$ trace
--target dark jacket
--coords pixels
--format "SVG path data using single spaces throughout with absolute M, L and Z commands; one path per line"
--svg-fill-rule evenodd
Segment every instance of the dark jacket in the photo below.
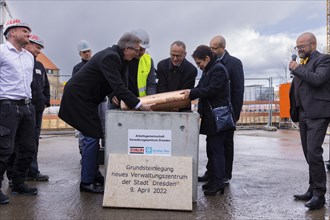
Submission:
M 130 108 L 134 108 L 139 103 L 139 99 L 128 90 L 124 83 L 124 74 L 123 74 L 126 64 L 122 50 L 116 44 L 95 54 L 67 83 L 64 89 L 64 91 L 59 112 L 59 117 L 73 127 L 80 131 L 85 135 L 95 138 L 102 138 L 103 134 L 100 120 L 98 112 L 98 106 L 108 94 L 112 93 L 127 104 Z
M 306 118 L 330 118 L 330 55 L 322 54 L 316 51 L 311 54 L 308 61 L 306 65 L 299 65 L 292 73 L 294 76 L 290 89 L 290 114 L 293 121 L 299 121 L 299 108 L 302 108 L 304 110 Z
M 81 59 L 82 61 L 74 66 L 72 72 L 72 76 L 80 70 L 88 61 L 88 60 Z
M 33 76 L 33 80 L 31 84 L 32 96 L 32 102 L 35 106 L 36 111 L 43 111 L 45 108 L 50 106 L 50 88 L 48 79 L 45 68 L 44 67 L 42 63 L 36 60 L 35 60 Z
M 156 70 L 158 80 L 157 87 L 157 93 L 160 93 L 174 91 L 184 89 L 191 89 L 194 87 L 197 74 L 197 68 L 192 64 L 185 59 L 184 59 L 182 63 L 179 67 L 173 66 L 170 57 L 159 62 L 157 66 L 157 72 Z
M 241 111 L 242 110 L 244 95 L 244 77 L 243 66 L 241 61 L 235 57 L 232 56 L 226 51 L 221 61 L 224 65 L 226 68 L 228 72 L 230 81 L 231 99 L 231 103 L 233 107 L 234 116 L 236 122 L 239 120 Z
M 221 106 L 225 106 L 229 104 L 229 90 L 228 86 L 229 84 L 228 75 L 224 66 L 220 61 L 216 61 L 213 58 L 206 67 L 198 84 L 196 88 L 191 89 L 190 94 L 190 98 L 193 99 L 199 98 L 198 111 L 201 117 L 201 122 L 200 133 L 207 135 L 215 135 L 216 131 L 215 122 L 209 104 L 214 108 Z

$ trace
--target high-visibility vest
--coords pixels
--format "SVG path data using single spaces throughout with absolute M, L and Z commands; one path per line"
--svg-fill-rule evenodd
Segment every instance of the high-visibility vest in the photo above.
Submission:
M 146 90 L 148 74 L 149 74 L 151 67 L 151 57 L 150 55 L 145 53 L 145 54 L 140 57 L 138 66 L 137 83 L 138 90 L 139 94 L 139 97 L 145 96 L 147 95 Z

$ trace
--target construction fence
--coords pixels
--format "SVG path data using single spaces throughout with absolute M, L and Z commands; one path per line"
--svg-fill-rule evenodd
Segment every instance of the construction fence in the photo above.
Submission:
M 280 102 L 279 92 L 275 92 L 273 85 L 272 78 L 245 78 L 245 87 L 243 108 L 242 108 L 240 120 L 238 121 L 238 125 L 243 126 L 259 125 L 276 126 L 280 126 L 281 122 L 290 120 L 287 115 L 289 110 L 288 101 L 288 89 L 289 83 L 284 92 L 284 97 Z M 60 104 L 60 100 L 51 100 L 51 107 L 47 108 L 44 112 L 42 127 L 42 129 L 47 130 L 62 130 L 73 129 L 73 128 L 57 117 L 58 112 Z M 196 110 L 197 103 L 195 100 L 192 104 L 193 110 Z M 285 106 L 285 108 L 281 108 L 280 106 Z M 280 116 L 284 114 L 282 113 L 285 112 L 284 116 Z

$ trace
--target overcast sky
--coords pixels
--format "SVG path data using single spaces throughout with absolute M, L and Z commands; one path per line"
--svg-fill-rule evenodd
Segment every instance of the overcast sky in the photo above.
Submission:
M 95 53 L 116 43 L 123 33 L 138 28 L 143 28 L 148 32 L 151 40 L 151 46 L 148 50 L 154 60 L 155 65 L 161 60 L 169 57 L 169 45 L 176 40 L 183 40 L 187 46 L 187 59 L 193 63 L 191 55 L 197 46 L 203 44 L 208 45 L 211 38 L 220 33 L 227 39 L 227 49 L 231 55 L 238 57 L 243 63 L 246 78 L 257 77 L 274 77 L 274 83 L 278 81 L 277 77 L 283 73 L 295 45 L 296 38 L 302 33 L 308 31 L 314 33 L 318 40 L 318 48 L 321 52 L 325 52 L 326 44 L 326 0 L 307 0 L 249 1 L 245 0 L 239 1 L 232 0 L 224 1 L 151 1 L 105 1 L 74 1 L 56 0 L 50 1 L 6 0 L 13 16 L 22 19 L 30 25 L 34 33 L 39 34 L 45 42 L 44 52 L 60 69 L 60 75 L 71 75 L 72 67 L 80 61 L 77 49 L 77 43 L 82 39 L 89 41 Z

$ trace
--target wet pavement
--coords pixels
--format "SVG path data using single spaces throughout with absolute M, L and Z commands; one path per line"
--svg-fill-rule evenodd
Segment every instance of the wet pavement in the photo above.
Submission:
M 77 140 L 73 135 L 42 135 L 39 152 L 39 165 L 41 172 L 50 176 L 50 180 L 46 182 L 27 182 L 37 187 L 39 191 L 38 196 L 10 195 L 10 203 L 6 205 L 0 205 L 0 219 L 114 219 L 255 219 L 329 219 L 330 213 L 330 200 L 329 193 L 326 194 L 327 205 L 320 210 L 310 211 L 304 206 L 304 202 L 293 200 L 293 194 L 306 192 L 308 185 L 308 168 L 301 149 L 298 131 L 290 130 L 267 131 L 261 130 L 240 130 L 235 133 L 235 158 L 233 176 L 230 186 L 225 189 L 225 194 L 212 197 L 205 197 L 201 188 L 202 183 L 198 183 L 198 194 L 197 203 L 194 203 L 192 212 L 178 211 L 134 209 L 108 208 L 102 208 L 103 195 L 84 193 L 79 193 L 80 167 Z M 205 136 L 200 135 L 199 174 L 202 175 L 205 170 L 206 159 L 205 144 Z M 327 136 L 324 145 L 324 160 L 329 160 L 329 136 Z M 10 194 L 7 178 L 3 182 L 2 191 L 6 194 Z M 328 187 L 329 185 L 329 171 L 328 173 Z

